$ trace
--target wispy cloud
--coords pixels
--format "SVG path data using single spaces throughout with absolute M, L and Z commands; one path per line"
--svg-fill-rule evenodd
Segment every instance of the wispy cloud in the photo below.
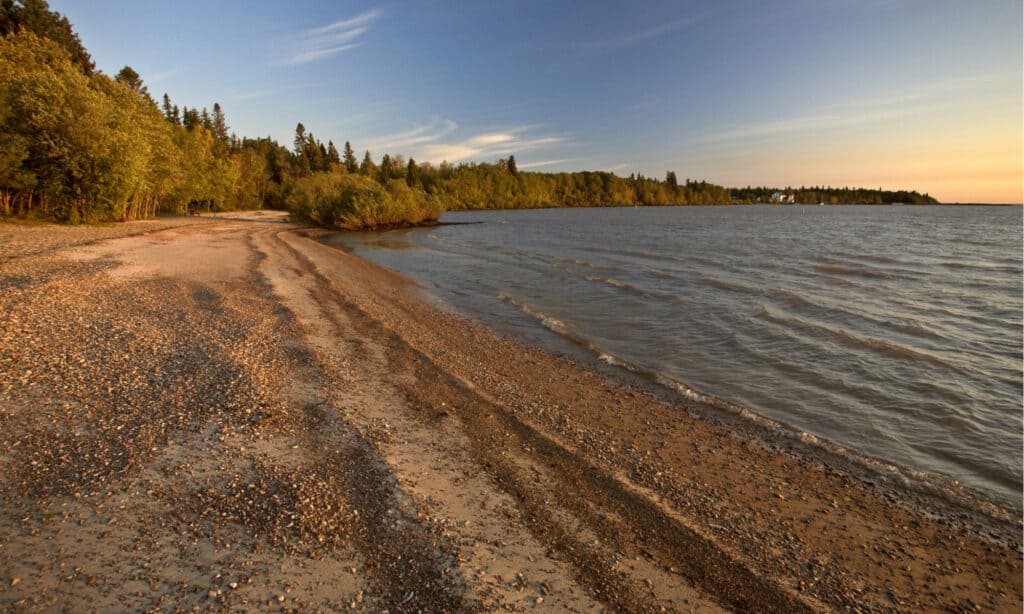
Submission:
M 682 18 L 665 21 L 654 26 L 637 30 L 602 40 L 583 44 L 583 49 L 610 49 L 624 47 L 658 38 L 686 29 L 701 19 L 700 15 Z
M 633 165 L 626 163 L 621 163 L 612 166 L 606 167 L 602 170 L 613 173 L 630 168 Z
M 367 149 L 383 153 L 387 152 L 391 153 L 406 152 L 412 149 L 416 149 L 426 144 L 436 143 L 458 129 L 458 124 L 452 120 L 435 120 L 428 124 L 403 132 L 373 138 L 367 144 Z
M 530 137 L 523 134 L 524 128 L 515 128 L 507 131 L 484 133 L 454 143 L 437 143 L 423 147 L 421 155 L 426 159 L 434 162 L 443 161 L 456 162 L 471 159 L 488 159 L 500 156 L 525 152 L 566 142 L 563 136 L 536 136 Z
M 361 45 L 358 39 L 367 32 L 371 24 L 379 17 L 380 11 L 375 8 L 348 19 L 340 20 L 327 25 L 302 31 L 293 42 L 291 52 L 281 63 L 291 65 L 302 64 L 327 58 Z
M 524 163 L 518 163 L 516 168 L 523 169 L 527 169 L 536 168 L 554 165 L 577 160 L 579 158 L 567 158 L 563 159 L 558 159 L 546 160 Z
M 439 163 L 443 161 L 458 162 L 472 159 L 484 161 L 511 154 L 519 154 L 567 142 L 565 136 L 552 134 L 536 134 L 538 127 L 527 125 L 472 134 L 459 139 L 450 138 L 459 130 L 458 124 L 451 120 L 437 120 L 404 132 L 377 137 L 368 141 L 368 149 L 373 152 L 409 155 L 419 160 Z M 565 160 L 555 160 L 533 165 L 553 164 Z M 520 165 L 527 169 L 531 166 Z

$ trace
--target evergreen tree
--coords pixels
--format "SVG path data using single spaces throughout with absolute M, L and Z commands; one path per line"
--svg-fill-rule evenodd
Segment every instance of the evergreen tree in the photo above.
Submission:
M 213 106 L 212 127 L 212 131 L 215 138 L 222 143 L 227 143 L 229 137 L 228 128 L 224 114 L 219 103 L 215 102 Z
M 510 174 L 514 177 L 518 175 L 518 171 L 516 161 L 514 155 L 510 155 L 507 163 L 507 167 Z
M 305 127 L 300 121 L 296 127 L 293 143 L 294 163 L 294 170 L 296 175 L 301 176 L 305 176 L 311 171 L 311 167 L 308 152 L 308 138 Z
M 329 141 L 327 151 L 327 160 L 329 164 L 340 165 L 341 163 L 340 155 L 333 141 Z
M 359 171 L 362 175 L 373 178 L 376 173 L 376 166 L 372 159 L 370 151 L 368 149 L 364 155 Z
M 666 184 L 670 189 L 675 190 L 678 186 L 676 174 L 672 171 L 668 171 L 666 174 Z
M 346 140 L 344 147 L 344 156 L 343 158 L 344 164 L 349 173 L 355 173 L 359 170 L 358 167 L 357 161 L 350 143 Z
M 407 165 L 406 174 L 406 184 L 410 187 L 415 187 L 419 182 L 418 173 L 418 169 L 414 159 L 410 157 Z
M 173 106 L 171 118 L 171 123 L 175 125 L 181 125 L 182 121 L 180 112 L 179 108 L 177 104 Z
M 317 159 L 318 163 L 316 169 L 325 171 L 329 170 L 330 161 L 328 151 L 322 142 L 317 142 Z
M 306 134 L 306 130 L 303 124 L 301 122 L 297 124 L 295 131 L 295 135 L 293 143 L 294 145 L 294 152 L 296 156 L 300 156 L 304 153 L 307 143 Z
M 115 76 L 115 80 L 125 85 L 139 94 L 144 97 L 149 97 L 148 89 L 144 84 L 139 74 L 133 69 L 126 64 Z
M 183 125 L 190 131 L 195 130 L 201 126 L 201 119 L 199 113 L 195 108 L 189 109 L 188 107 L 184 107 L 183 112 Z
M 165 92 L 163 96 L 163 101 L 162 110 L 167 121 L 173 124 L 174 108 L 171 103 L 170 96 Z
M 200 119 L 200 124 L 204 129 L 212 132 L 213 124 L 211 116 L 209 112 L 205 106 L 201 112 Z
M 378 178 L 381 183 L 386 184 L 391 179 L 392 173 L 392 162 L 389 154 L 384 154 L 379 171 L 379 176 Z

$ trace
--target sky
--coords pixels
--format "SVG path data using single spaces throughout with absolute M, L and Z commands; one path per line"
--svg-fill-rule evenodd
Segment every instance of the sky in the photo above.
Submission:
M 514 154 L 520 169 L 548 171 L 601 170 L 662 178 L 666 172 L 729 186 L 764 185 L 779 187 L 821 185 L 920 190 L 946 202 L 1022 202 L 1022 6 L 1020 0 L 725 0 L 709 1 L 503 0 L 288 1 L 232 0 L 50 0 L 50 7 L 68 17 L 100 70 L 112 75 L 125 65 L 133 66 L 158 100 L 166 91 L 175 104 L 202 108 L 219 101 L 238 136 L 270 136 L 289 146 L 299 121 L 322 142 L 350 143 L 360 156 L 369 149 L 377 161 L 386 152 L 433 163 L 490 162 Z

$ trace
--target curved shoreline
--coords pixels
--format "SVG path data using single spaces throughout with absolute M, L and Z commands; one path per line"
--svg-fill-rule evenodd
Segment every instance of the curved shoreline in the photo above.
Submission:
M 1019 611 L 1022 600 L 1019 519 L 987 526 L 954 513 L 944 517 L 788 445 L 770 446 L 725 420 L 713 420 L 649 387 L 614 381 L 583 365 L 509 339 L 426 301 L 410 279 L 315 241 L 319 232 L 245 216 L 65 249 L 0 261 L 1 306 L 8 317 L 0 323 L 0 464 L 10 479 L 0 491 L 0 579 L 8 585 L 0 604 L 55 607 L 146 608 L 167 602 L 222 607 L 280 606 L 441 611 L 536 607 L 558 609 L 818 611 L 838 609 Z

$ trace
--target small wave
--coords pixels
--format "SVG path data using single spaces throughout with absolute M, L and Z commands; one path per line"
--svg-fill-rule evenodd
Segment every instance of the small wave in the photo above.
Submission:
M 758 288 L 735 282 L 724 280 L 719 278 L 701 275 L 699 279 L 704 284 L 718 289 L 745 294 L 759 294 L 763 291 Z
M 966 270 L 982 272 L 1004 273 L 1019 274 L 1022 270 L 1014 264 L 1006 265 L 982 263 L 954 261 L 942 261 L 937 264 L 948 269 L 957 270 Z
M 834 328 L 800 318 L 787 316 L 774 313 L 769 309 L 763 307 L 757 312 L 758 316 L 778 324 L 829 338 L 845 346 L 866 349 L 894 358 L 905 360 L 921 360 L 935 365 L 953 369 L 955 367 L 939 357 L 926 351 L 908 347 L 892 341 L 869 337 L 863 337 L 841 328 Z
M 590 351 L 601 362 L 638 375 L 676 392 L 685 398 L 711 410 L 734 416 L 767 434 L 766 445 L 776 445 L 776 437 L 800 442 L 812 449 L 818 449 L 851 463 L 851 467 L 861 467 L 869 471 L 870 480 L 880 479 L 917 492 L 922 492 L 959 505 L 966 503 L 973 505 L 983 513 L 995 517 L 1005 516 L 1002 506 L 963 488 L 958 482 L 942 475 L 913 470 L 857 451 L 826 438 L 820 437 L 795 426 L 769 418 L 740 404 L 704 393 L 659 371 L 646 369 L 603 350 L 596 345 L 573 331 L 566 323 L 502 292 L 499 299 L 517 307 L 525 314 L 554 332 Z
M 889 274 L 881 272 L 842 266 L 826 264 L 816 264 L 811 267 L 820 272 L 835 275 L 844 275 L 869 278 L 887 278 L 891 277 Z
M 572 331 L 565 323 L 557 318 L 548 315 L 534 308 L 528 304 L 502 293 L 498 295 L 499 300 L 513 305 L 520 309 L 524 314 L 537 321 L 550 330 L 564 336 L 572 336 Z
M 596 263 L 578 258 L 572 258 L 556 257 L 555 261 L 561 264 L 570 264 L 589 269 L 601 271 L 620 271 L 619 267 L 610 264 Z
M 896 260 L 897 259 L 879 255 L 866 254 L 854 256 L 855 258 L 867 261 L 872 262 L 883 264 L 900 264 L 900 261 Z
M 645 289 L 630 283 L 614 278 L 611 277 L 603 279 L 603 282 L 613 287 L 629 291 L 643 297 L 651 297 L 650 293 Z

